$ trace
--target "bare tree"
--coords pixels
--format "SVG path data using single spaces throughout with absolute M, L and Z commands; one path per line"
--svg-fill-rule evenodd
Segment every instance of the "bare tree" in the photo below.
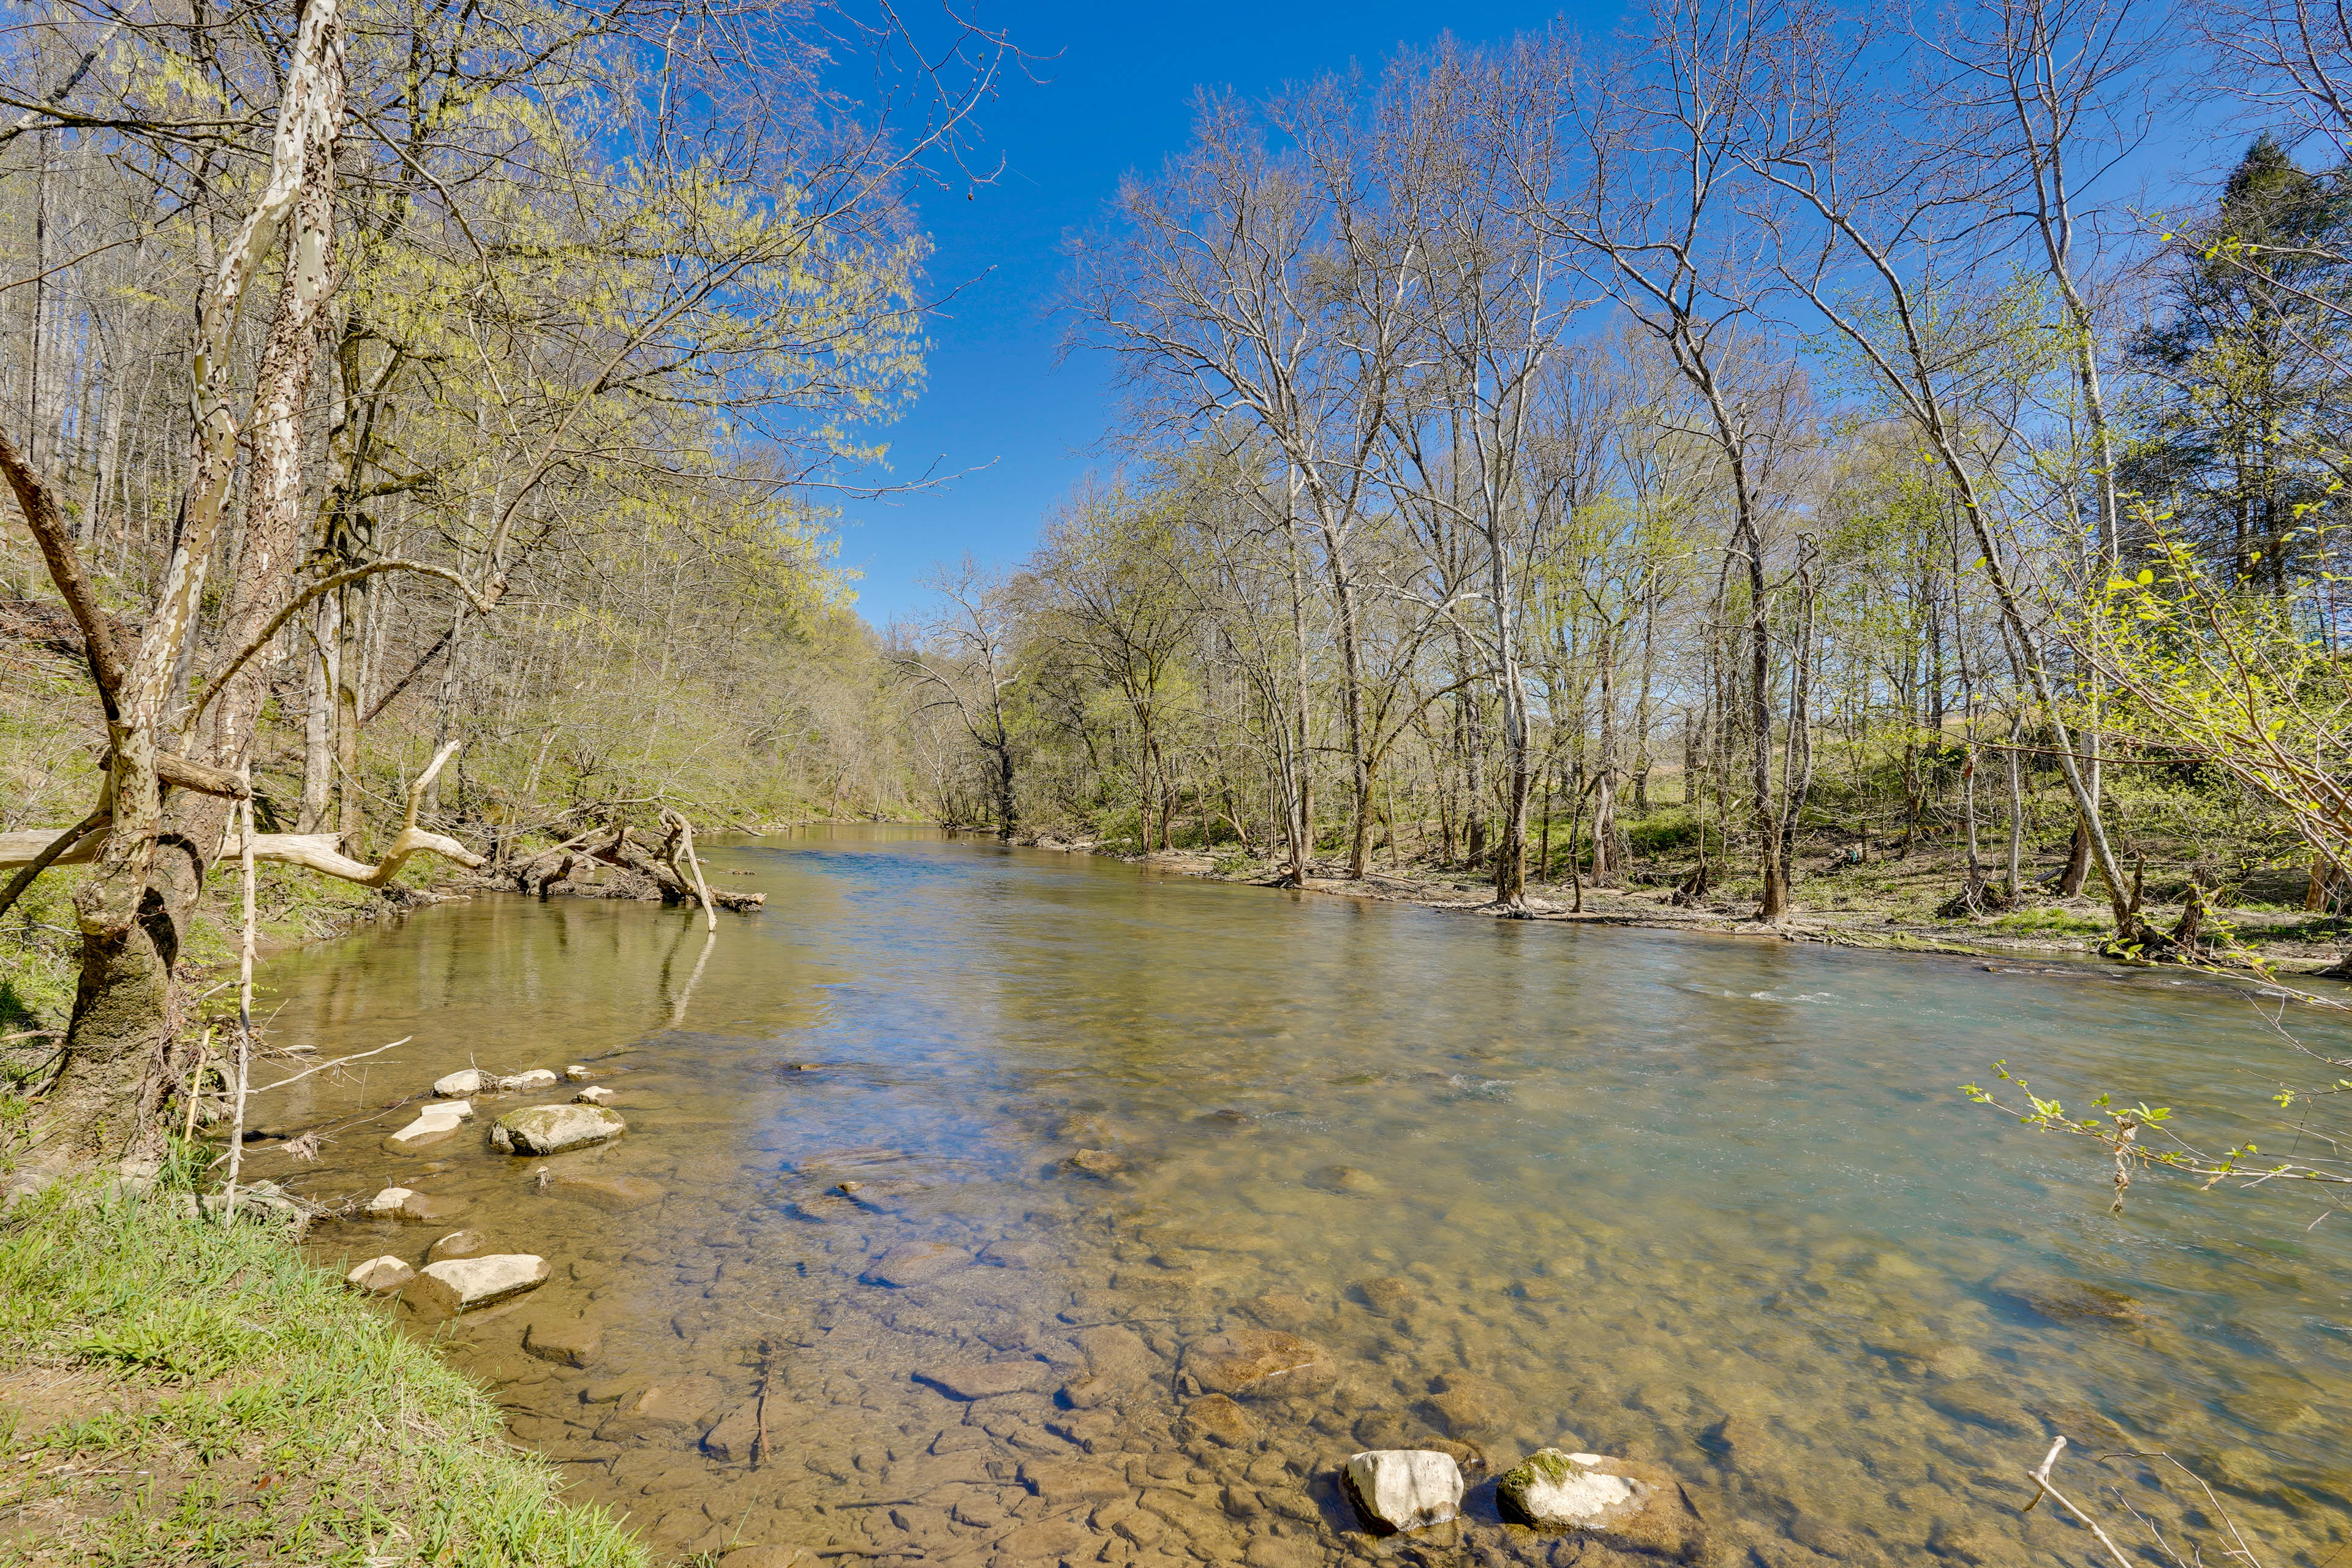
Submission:
M 1371 462 L 1399 368 L 1409 278 L 1362 185 L 1363 164 L 1347 92 L 1327 82 L 1277 104 L 1270 119 L 1294 143 L 1284 154 L 1268 149 L 1263 129 L 1229 99 L 1202 100 L 1192 147 L 1156 181 L 1127 180 L 1118 198 L 1119 230 L 1082 243 L 1075 253 L 1075 297 L 1086 321 L 1079 338 L 1121 356 L 1137 384 L 1155 387 L 1166 399 L 1165 425 L 1209 435 L 1229 452 L 1266 441 L 1294 471 L 1335 610 L 1351 787 L 1350 877 L 1361 878 L 1368 863 L 1373 812 L 1372 757 L 1365 718 L 1360 586 L 1350 551 L 1373 490 Z
M 1008 710 L 1007 694 L 1024 676 L 1012 644 L 1022 603 L 1014 583 L 1003 574 L 983 571 L 967 555 L 959 567 L 934 569 L 921 584 L 943 601 L 940 612 L 915 628 L 916 644 L 893 655 L 894 661 L 921 692 L 921 709 L 950 711 L 990 762 L 990 783 L 999 837 L 1010 841 L 1018 826 L 1013 725 Z

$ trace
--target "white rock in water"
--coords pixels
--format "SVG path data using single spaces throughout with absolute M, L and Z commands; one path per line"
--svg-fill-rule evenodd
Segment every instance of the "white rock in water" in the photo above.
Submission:
M 587 1066 L 573 1063 L 563 1069 L 563 1078 L 569 1081 L 581 1082 L 590 1080 L 594 1075 Z
M 1507 1520 L 1541 1529 L 1601 1529 L 1642 1510 L 1652 1489 L 1645 1482 L 1593 1468 L 1616 1463 L 1604 1456 L 1542 1448 L 1497 1479 L 1496 1506 Z
M 389 1254 L 359 1264 L 347 1273 L 347 1282 L 358 1289 L 382 1294 L 399 1289 L 414 1278 L 415 1270 L 402 1258 Z
M 539 1089 L 552 1086 L 558 1081 L 558 1075 L 550 1069 L 541 1068 L 530 1070 L 499 1079 L 495 1086 L 502 1091 L 520 1091 Z
M 439 1142 L 455 1134 L 463 1121 L 473 1115 L 470 1100 L 460 1100 L 427 1104 L 421 1108 L 417 1119 L 390 1136 L 388 1142 L 400 1150 L 406 1151 Z
M 443 1077 L 433 1084 L 433 1093 L 446 1098 L 465 1098 L 482 1092 L 491 1085 L 491 1076 L 477 1068 L 467 1068 Z
M 405 1202 L 413 1195 L 410 1189 L 400 1187 L 387 1187 L 373 1197 L 365 1206 L 365 1213 L 373 1217 L 390 1217 L 397 1215 Z
M 1349 1458 L 1344 1471 L 1345 1486 L 1360 1514 L 1374 1531 L 1384 1533 L 1402 1532 L 1456 1519 L 1465 1489 L 1459 1468 L 1453 1456 L 1429 1450 L 1376 1450 L 1359 1453 Z
M 560 1104 L 536 1106 L 508 1113 L 497 1122 L 492 1138 L 493 1146 L 505 1152 L 527 1155 L 547 1155 L 608 1140 L 626 1132 L 626 1122 L 614 1111 L 591 1105 Z
M 583 1089 L 574 1096 L 574 1103 L 600 1106 L 607 1105 L 614 1097 L 612 1089 L 600 1086 L 594 1086 Z
M 420 1311 L 446 1316 L 474 1310 L 532 1290 L 546 1281 L 551 1272 L 546 1260 L 534 1255 L 505 1254 L 430 1263 L 404 1287 L 403 1298 Z

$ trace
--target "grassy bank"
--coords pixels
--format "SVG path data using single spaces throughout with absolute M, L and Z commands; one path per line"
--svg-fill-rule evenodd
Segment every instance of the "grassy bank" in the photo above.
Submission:
M 27 1199 L 0 1223 L 0 1563 L 97 1564 L 236 1563 L 639 1565 L 647 1560 L 634 1538 L 605 1516 L 557 1502 L 552 1469 L 536 1456 L 510 1447 L 490 1396 L 300 1255 L 276 1226 L 197 1225 L 168 1195 L 100 1200 L 87 1184 Z

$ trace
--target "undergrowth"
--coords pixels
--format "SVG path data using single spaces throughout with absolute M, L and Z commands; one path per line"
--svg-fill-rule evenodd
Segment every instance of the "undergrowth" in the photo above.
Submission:
M 509 1447 L 489 1396 L 303 1258 L 284 1231 L 252 1224 L 228 1228 L 187 1218 L 177 1194 L 108 1197 L 88 1181 L 25 1200 L 0 1226 L 0 1562 L 128 1565 L 270 1562 L 388 1565 L 395 1563 L 643 1568 L 644 1548 L 609 1515 L 561 1503 L 546 1461 Z

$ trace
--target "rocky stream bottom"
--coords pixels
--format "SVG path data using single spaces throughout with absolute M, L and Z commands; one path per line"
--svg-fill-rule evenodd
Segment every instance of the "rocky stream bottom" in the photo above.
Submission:
M 2049 1277 L 1962 1292 L 1904 1256 L 1799 1214 L 1751 1226 L 1738 1255 L 1661 1229 L 1607 1223 L 1622 1193 L 1521 1209 L 1493 1194 L 1439 1202 L 1355 1165 L 1286 1170 L 1297 1150 L 1263 1117 L 1203 1107 L 1155 1136 L 1069 1105 L 1004 1104 L 988 1151 L 958 1159 L 897 1147 L 829 1147 L 806 1125 L 746 1130 L 715 1115 L 691 1079 L 624 1060 L 588 1071 L 630 1134 L 545 1158 L 498 1152 L 492 1119 L 571 1095 L 571 1083 L 482 1099 L 480 1115 L 419 1150 L 381 1136 L 416 1113 L 413 1104 L 344 1136 L 297 1184 L 353 1211 L 311 1237 L 323 1258 L 543 1255 L 543 1285 L 452 1320 L 406 1290 L 392 1307 L 497 1391 L 516 1437 L 562 1466 L 572 1499 L 620 1510 L 666 1553 L 724 1553 L 733 1568 L 815 1564 L 1243 1563 L 1267 1568 L 1354 1563 L 1811 1565 L 2088 1560 L 2079 1529 L 2021 1509 L 2050 1433 L 2097 1449 L 2139 1446 L 2089 1404 L 1987 1358 L 1991 1318 L 2006 1310 L 2072 1333 L 2145 1342 L 2168 1331 L 2125 1297 Z M 1504 1520 L 1496 1479 L 1547 1447 L 1632 1480 L 1638 1500 L 1590 1528 L 1544 1531 Z M 1363 1450 L 1413 1450 L 1450 1459 L 1465 1483 L 1457 1518 L 1387 1534 L 1348 1495 L 1345 1468 Z M 2288 1505 L 2318 1529 L 2336 1487 L 2315 1475 Z M 382 1180 L 407 1192 L 370 1215 L 347 1196 Z

